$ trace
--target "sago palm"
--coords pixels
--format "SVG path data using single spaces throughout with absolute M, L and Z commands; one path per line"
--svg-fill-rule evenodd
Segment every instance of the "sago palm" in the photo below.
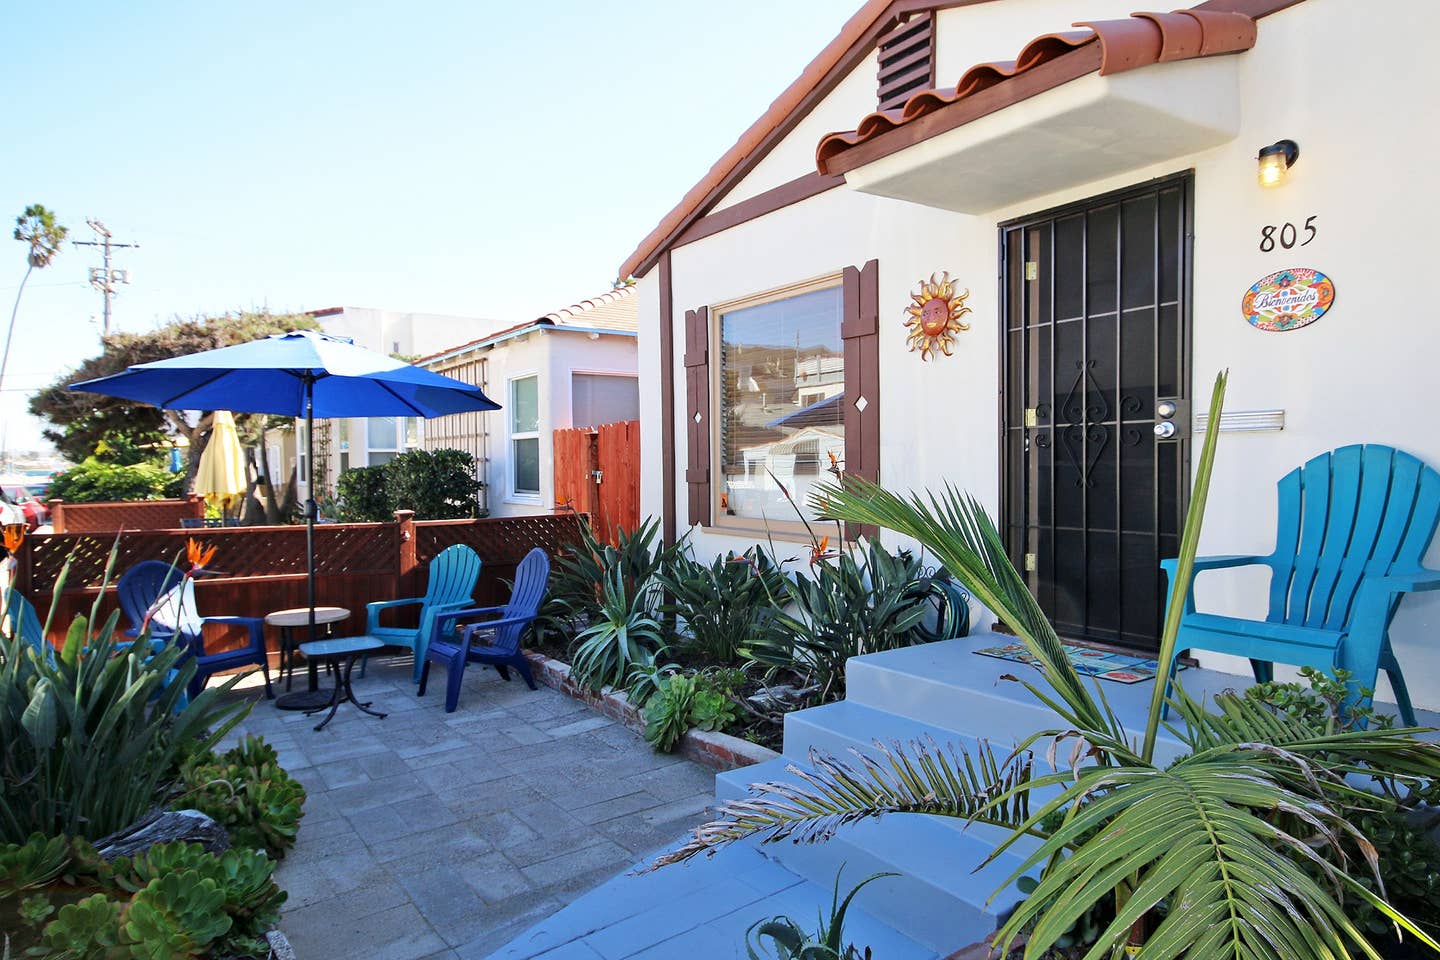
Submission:
M 983 743 L 972 751 L 928 743 L 883 746 L 852 761 L 811 753 L 812 771 L 789 767 L 798 782 L 756 784 L 749 797 L 728 803 L 681 848 L 656 863 L 677 862 L 741 839 L 823 841 L 851 822 L 896 814 L 938 815 L 1007 827 L 1011 835 L 990 855 L 992 860 L 1026 835 L 1041 838 L 1004 886 L 1030 873 L 1039 883 L 1003 924 L 994 943 L 1003 957 L 1025 932 L 1024 958 L 1042 958 L 1082 916 L 1098 908 L 1112 918 L 1084 957 L 1138 956 L 1150 960 L 1293 960 L 1382 956 L 1344 908 L 1347 900 L 1368 902 L 1407 934 L 1440 953 L 1440 946 L 1386 901 L 1373 846 L 1349 824 L 1355 810 L 1393 808 L 1393 790 L 1440 779 L 1440 747 L 1417 738 L 1419 728 L 1323 732 L 1242 696 L 1222 693 L 1207 709 L 1177 686 L 1172 698 L 1181 720 L 1175 730 L 1190 751 L 1168 766 L 1153 759 L 1164 689 L 1158 679 L 1143 739 L 1135 743 L 1097 690 L 1093 697 L 1069 661 L 1058 637 L 1010 561 L 996 527 L 978 502 L 952 489 L 926 497 L 903 497 L 850 477 L 818 491 L 814 504 L 825 518 L 886 527 L 922 543 L 983 604 L 1012 627 L 1036 658 L 1045 683 L 1025 686 L 1057 714 L 1057 728 L 1038 731 L 1007 753 Z M 1188 588 L 1214 456 L 1216 430 L 1206 434 L 1182 541 L 1176 596 Z M 1168 663 L 1179 620 L 1169 617 L 1162 635 L 1159 663 Z M 1218 423 L 1225 385 L 1224 373 L 1217 379 L 1208 423 Z M 1045 745 L 1051 772 L 1037 776 L 1031 751 Z M 1364 789 L 1369 776 L 1387 780 L 1391 793 Z M 1381 895 L 1372 894 L 1359 878 L 1372 877 Z M 957 871 L 981 866 L 957 862 Z

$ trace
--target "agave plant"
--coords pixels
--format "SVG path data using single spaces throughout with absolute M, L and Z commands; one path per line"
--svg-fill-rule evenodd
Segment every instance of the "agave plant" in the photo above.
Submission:
M 1424 729 L 1322 729 L 1242 696 L 1222 694 L 1207 709 L 1176 684 L 1173 700 L 1188 753 L 1168 765 L 1153 756 L 1165 691 L 1157 681 L 1142 741 L 1137 746 L 1101 695 L 1093 696 L 1070 664 L 1057 636 L 1011 563 L 996 527 L 978 502 L 952 489 L 927 497 L 902 497 L 853 478 L 818 491 L 817 507 L 827 518 L 882 526 L 913 538 L 938 557 L 974 597 L 1010 625 L 1036 658 L 1047 687 L 1025 684 L 1058 717 L 1055 729 L 1038 731 L 1006 755 L 984 745 L 969 751 L 916 742 L 849 762 L 812 754 L 814 774 L 792 769 L 802 782 L 758 784 L 751 796 L 726 805 L 682 847 L 656 864 L 680 861 L 741 838 L 824 840 L 849 823 L 899 813 L 932 814 L 997 825 L 1011 831 L 990 860 L 1028 834 L 1041 840 L 1005 884 L 1038 873 L 1038 883 L 995 935 L 996 953 L 1006 957 L 1024 932 L 1024 958 L 1043 958 L 1083 916 L 1099 908 L 1111 918 L 1085 954 L 1086 960 L 1117 956 L 1198 960 L 1291 960 L 1382 956 L 1368 934 L 1346 912 L 1347 897 L 1367 903 L 1419 943 L 1440 953 L 1440 946 L 1386 900 L 1382 874 L 1371 845 L 1351 824 L 1354 813 L 1395 808 L 1390 791 L 1365 789 L 1364 777 L 1418 790 L 1440 778 L 1440 746 L 1418 739 Z M 1175 594 L 1183 596 L 1189 584 L 1213 462 L 1217 431 L 1206 433 L 1181 546 Z M 1053 773 L 1033 776 L 1030 749 L 1048 740 Z M 1168 663 L 1178 628 L 1178 607 L 1167 617 L 1158 659 Z M 1208 422 L 1219 420 L 1226 378 L 1217 378 Z M 1045 803 L 1031 803 L 1036 790 L 1045 790 Z M 1055 764 L 1062 747 L 1069 761 Z
M 131 824 L 153 805 L 183 756 L 214 744 L 242 719 L 250 706 L 243 702 L 225 703 L 223 697 L 243 676 L 232 677 L 187 702 L 185 691 L 197 665 L 180 643 L 127 645 L 119 636 L 118 611 L 106 618 L 98 631 L 90 632 L 100 603 L 98 599 L 90 617 L 79 616 L 71 623 L 62 652 L 36 651 L 18 636 L 0 639 L 0 842 L 21 842 L 33 832 L 96 839 Z M 54 590 L 58 602 L 68 563 Z
M 658 585 L 648 582 L 633 584 L 627 579 L 624 569 L 617 564 L 602 577 L 603 590 L 597 620 L 577 637 L 570 676 L 581 686 L 597 691 L 606 686 L 625 687 L 634 668 L 653 662 L 654 655 L 664 644 L 664 630 L 655 615 L 658 607 Z
M 746 945 L 748 960 L 766 960 L 760 951 L 765 948 L 761 938 L 770 939 L 769 955 L 777 960 L 869 960 L 871 953 L 869 946 L 862 951 L 844 940 L 844 923 L 850 905 L 862 888 L 874 881 L 898 875 L 893 873 L 876 873 L 867 877 L 851 889 L 842 902 L 839 895 L 840 875 L 837 874 L 829 919 L 821 918 L 820 926 L 813 935 L 809 934 L 792 918 L 782 915 L 758 921 L 747 930 Z

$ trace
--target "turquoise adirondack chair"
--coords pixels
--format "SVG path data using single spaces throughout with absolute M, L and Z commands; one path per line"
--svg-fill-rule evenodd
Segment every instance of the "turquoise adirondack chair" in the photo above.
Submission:
M 1373 687 L 1381 667 L 1387 672 L 1405 725 L 1416 725 L 1406 683 L 1389 641 L 1388 628 L 1404 593 L 1440 588 L 1440 574 L 1420 565 L 1440 519 L 1440 474 L 1412 456 L 1384 445 L 1351 445 L 1314 458 L 1279 481 L 1279 528 L 1274 552 L 1266 556 L 1223 556 L 1196 559 L 1195 572 L 1261 564 L 1272 568 L 1269 614 L 1263 622 L 1197 612 L 1192 588 L 1185 597 L 1176 656 L 1195 648 L 1249 657 L 1257 681 L 1271 680 L 1274 662 L 1351 672 L 1352 699 L 1359 703 L 1359 687 Z M 1167 603 L 1174 603 L 1175 559 L 1161 561 L 1170 581 Z
M 367 635 L 387 644 L 406 647 L 415 651 L 412 682 L 419 683 L 427 649 L 434 625 L 434 618 L 441 613 L 470 606 L 474 603 L 472 595 L 481 570 L 481 559 L 469 546 L 455 544 L 441 551 L 429 564 L 427 590 L 424 597 L 367 603 Z M 420 605 L 419 625 L 415 627 L 381 626 L 380 615 L 383 610 L 407 605 Z M 365 676 L 368 657 L 362 660 L 361 677 Z
M 4 623 L 6 631 L 10 636 L 18 638 L 33 648 L 37 654 L 53 655 L 53 651 L 45 637 L 44 628 L 32 604 L 14 588 L 8 590 L 5 598 Z

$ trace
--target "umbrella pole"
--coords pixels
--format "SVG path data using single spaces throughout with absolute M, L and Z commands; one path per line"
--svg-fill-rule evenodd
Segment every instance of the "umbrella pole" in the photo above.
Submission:
M 315 577 L 314 533 L 316 514 L 316 502 L 314 498 L 315 456 L 313 441 L 313 397 L 314 375 L 307 372 L 305 376 L 305 414 L 307 481 L 307 495 L 305 504 L 307 568 L 308 614 L 308 639 L 312 642 L 316 640 L 315 604 L 316 600 Z

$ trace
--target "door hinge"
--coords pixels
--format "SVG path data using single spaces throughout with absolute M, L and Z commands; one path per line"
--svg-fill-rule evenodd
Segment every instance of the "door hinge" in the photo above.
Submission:
M 594 480 L 597 485 L 603 483 L 603 470 L 597 470 L 592 471 L 592 473 Z
M 1038 270 L 1039 266 L 1038 261 L 1026 261 L 1024 265 L 1024 279 L 1027 281 L 1033 281 L 1038 280 Z
M 1027 428 L 1033 428 L 1038 426 L 1038 408 L 1026 408 L 1024 414 L 1024 426 Z
M 1038 568 L 1038 556 L 1034 553 L 1025 553 L 1023 560 L 1023 564 L 1025 572 L 1035 572 Z

